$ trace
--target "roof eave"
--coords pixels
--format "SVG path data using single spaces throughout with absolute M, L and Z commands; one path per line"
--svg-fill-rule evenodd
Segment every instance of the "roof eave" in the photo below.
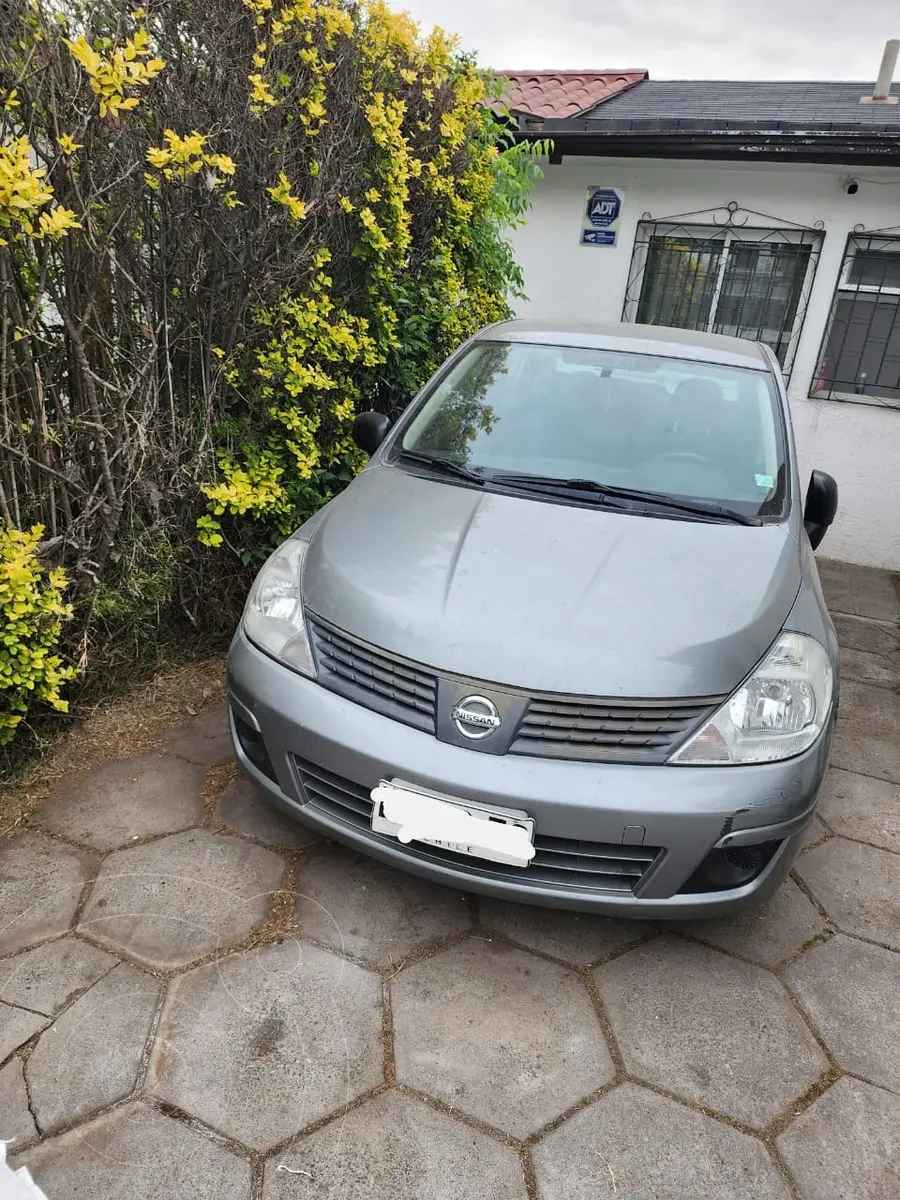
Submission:
M 691 129 L 662 127 L 660 122 L 651 130 L 584 128 L 596 124 L 578 120 L 546 120 L 540 130 L 515 130 L 517 140 L 528 142 L 550 139 L 554 146 L 553 160 L 558 163 L 562 157 L 634 157 L 686 159 L 822 162 L 838 162 L 850 165 L 876 164 L 900 165 L 900 130 L 820 129 L 786 129 L 752 126 L 742 128 L 700 127 Z

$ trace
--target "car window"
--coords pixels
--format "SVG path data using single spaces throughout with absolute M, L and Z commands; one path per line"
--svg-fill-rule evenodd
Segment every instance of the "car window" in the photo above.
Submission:
M 494 471 L 576 478 L 726 504 L 752 515 L 781 512 L 786 484 L 784 437 L 777 395 L 769 372 L 638 354 L 514 343 L 478 342 L 441 379 L 413 417 L 402 438 L 403 450 L 447 458 L 483 472 L 488 480 Z

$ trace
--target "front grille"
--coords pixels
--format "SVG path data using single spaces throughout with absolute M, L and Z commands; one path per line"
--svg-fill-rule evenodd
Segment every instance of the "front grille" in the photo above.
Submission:
M 403 846 L 404 854 L 425 862 L 436 862 L 482 878 L 517 882 L 549 888 L 630 893 L 662 852 L 661 848 L 602 843 L 545 836 L 536 833 L 534 841 L 536 853 L 527 869 L 484 862 L 443 849 L 420 844 Z M 370 827 L 372 804 L 369 789 L 296 757 L 294 761 L 308 805 L 354 830 L 365 832 L 370 839 L 397 848 L 399 844 L 395 839 L 373 832 Z
M 723 700 L 723 696 L 692 698 L 685 700 L 611 700 L 547 693 L 526 699 L 521 694 L 472 679 L 465 684 L 474 693 L 519 698 L 519 712 L 526 709 L 518 728 L 504 725 L 504 734 L 510 739 L 506 752 L 526 756 L 602 762 L 662 763 Z M 361 641 L 313 617 L 308 622 L 321 685 L 379 714 L 434 734 L 440 682 L 428 668 Z M 458 694 L 460 681 L 450 676 L 441 676 Z M 474 742 L 467 747 L 476 751 L 491 749 Z
M 622 760 L 651 763 L 664 761 L 675 748 L 721 701 L 722 697 L 692 699 L 684 704 L 672 700 L 617 702 L 547 697 L 532 700 L 511 744 L 509 753 L 525 755 L 601 761 Z
M 422 668 L 385 651 L 371 647 L 311 618 L 309 624 L 319 671 L 319 682 L 324 686 L 374 711 L 429 732 L 434 733 L 437 684 L 436 677 Z

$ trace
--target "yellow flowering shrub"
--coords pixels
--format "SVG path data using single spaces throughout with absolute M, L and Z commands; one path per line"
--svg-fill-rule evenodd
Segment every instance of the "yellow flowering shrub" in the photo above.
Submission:
M 184 182 L 198 175 L 206 167 L 205 181 L 208 187 L 217 187 L 225 183 L 227 178 L 235 175 L 236 167 L 234 161 L 228 154 L 212 153 L 207 149 L 208 138 L 195 130 L 189 135 L 181 136 L 168 127 L 164 133 L 164 145 L 160 147 L 150 147 L 146 153 L 147 162 L 158 171 L 159 176 L 146 171 L 144 177 L 147 184 L 153 191 L 160 188 L 160 177 L 167 182 Z
M 277 542 L 292 531 L 303 515 L 328 499 L 341 483 L 346 483 L 361 462 L 349 436 L 359 391 L 354 376 L 357 369 L 376 366 L 383 359 L 364 319 L 339 312 L 332 295 L 333 279 L 326 273 L 331 254 L 323 248 L 315 257 L 307 290 L 283 299 L 279 304 L 254 314 L 255 323 L 266 335 L 260 347 L 246 357 L 239 346 L 226 370 L 232 387 L 245 394 L 253 390 L 263 411 L 255 410 L 252 428 L 235 423 L 222 427 L 232 443 L 218 454 L 219 482 L 202 487 L 209 509 L 197 521 L 199 541 L 210 547 L 223 545 L 221 517 L 252 517 L 273 531 Z
M 508 295 L 521 281 L 501 229 L 520 220 L 534 173 L 520 150 L 497 150 L 502 130 L 490 111 L 491 87 L 485 76 L 456 53 L 454 40 L 438 30 L 423 37 L 414 21 L 377 0 L 352 6 L 343 0 L 241 0 L 253 19 L 255 42 L 247 73 L 248 109 L 272 140 L 273 158 L 293 155 L 293 168 L 283 165 L 265 191 L 272 202 L 285 210 L 298 235 L 311 224 L 324 244 L 304 281 L 294 281 L 277 301 L 252 312 L 253 338 L 238 345 L 220 366 L 234 397 L 232 411 L 218 428 L 227 445 L 217 456 L 218 479 L 202 487 L 209 505 L 197 523 L 198 538 L 209 547 L 232 543 L 226 522 L 240 550 L 264 531 L 264 545 L 280 539 L 351 477 L 359 462 L 348 435 L 363 385 L 390 407 L 405 402 L 451 349 L 481 326 L 508 314 Z M 355 130 L 342 152 L 356 154 L 361 167 L 341 176 L 350 186 L 326 193 L 328 208 L 318 221 L 324 186 L 318 148 L 337 106 L 346 123 L 352 110 L 334 77 L 343 54 L 354 55 L 358 64 Z M 334 245 L 341 247 L 340 283 L 325 272 Z
M 38 525 L 27 531 L 14 529 L 0 522 L 0 746 L 10 742 L 19 724 L 34 704 L 42 703 L 64 713 L 69 708 L 60 691 L 77 673 L 73 665 L 66 665 L 57 651 L 63 624 L 72 614 L 71 607 L 65 603 L 66 573 L 61 569 L 47 571 L 39 562 L 38 549 L 44 530 Z
M 6 145 L 0 145 L 0 246 L 7 245 L 9 240 L 21 241 L 25 236 L 38 240 L 45 238 L 57 240 L 71 229 L 80 227 L 75 212 L 59 205 L 48 208 L 54 197 L 53 189 L 46 183 L 46 169 L 33 166 L 34 152 L 29 139 L 24 135 L 11 139 Z
M 163 70 L 165 63 L 161 57 L 151 56 L 150 35 L 146 28 L 139 28 L 122 46 L 112 47 L 105 38 L 99 53 L 83 35 L 65 42 L 73 57 L 87 74 L 91 90 L 99 99 L 99 117 L 118 117 L 120 113 L 137 108 L 140 101 L 136 95 L 126 95 L 126 91 L 146 86 Z
M 6 520 L 0 560 L 16 563 L 20 584 L 49 605 L 31 627 L 17 598 L 15 659 L 0 646 L 0 693 L 6 738 L 31 697 L 58 702 L 66 655 L 86 656 L 96 699 L 108 680 L 157 659 L 161 640 L 191 636 L 219 639 L 233 627 L 248 581 L 237 565 L 263 554 L 351 480 L 363 460 L 349 434 L 361 408 L 398 412 L 449 352 L 478 327 L 503 316 L 522 281 L 504 232 L 521 219 L 538 166 L 528 148 L 511 145 L 494 113 L 499 91 L 442 31 L 426 32 L 383 0 L 182 0 L 133 8 L 119 0 L 14 0 L 0 6 L 0 278 L 0 431 L 0 519 Z M 60 576 L 40 573 L 33 536 L 11 532 L 36 526 L 73 581 L 74 620 L 65 625 Z
M 286 208 L 292 220 L 297 221 L 303 221 L 307 214 L 306 203 L 292 194 L 290 182 L 285 173 L 281 170 L 277 184 L 266 189 L 268 194 L 274 202 Z

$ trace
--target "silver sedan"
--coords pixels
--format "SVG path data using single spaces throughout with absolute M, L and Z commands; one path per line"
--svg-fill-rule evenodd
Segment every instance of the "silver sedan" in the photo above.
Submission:
M 350 487 L 311 519 L 268 560 L 253 586 L 229 658 L 229 694 L 235 750 L 242 767 L 278 807 L 340 842 L 408 871 L 464 889 L 532 903 L 634 916 L 698 917 L 730 912 L 767 897 L 786 875 L 814 809 L 828 758 L 838 702 L 838 650 L 812 554 L 836 514 L 837 485 L 818 471 L 802 491 L 779 363 L 764 345 L 707 334 L 632 325 L 584 326 L 518 321 L 487 328 L 450 358 L 394 425 L 381 413 L 362 413 L 354 433 L 371 460 Z

